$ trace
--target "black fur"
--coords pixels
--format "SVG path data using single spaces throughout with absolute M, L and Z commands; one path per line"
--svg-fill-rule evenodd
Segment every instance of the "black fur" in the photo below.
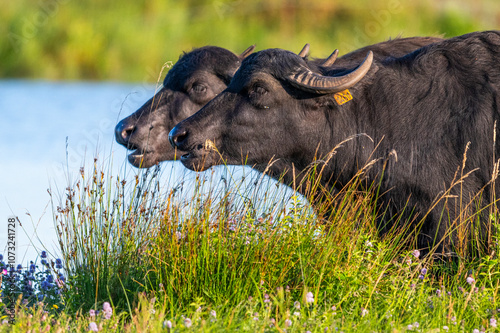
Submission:
M 129 149 L 134 150 L 129 156 L 130 163 L 135 166 L 146 168 L 165 160 L 174 160 L 179 154 L 168 144 L 168 133 L 177 123 L 193 114 L 210 100 L 227 87 L 234 73 L 240 65 L 242 58 L 225 49 L 212 46 L 206 46 L 184 53 L 166 75 L 162 89 L 133 114 L 120 121 L 115 130 L 116 141 Z M 441 39 L 428 37 L 399 38 L 371 46 L 379 59 L 385 59 L 388 55 L 401 56 L 418 48 L 423 45 L 427 45 Z M 351 62 L 355 61 L 366 53 L 363 48 L 337 59 L 336 68 L 348 67 Z M 313 67 L 318 69 L 325 59 L 315 59 L 307 62 Z M 197 92 L 191 89 L 194 83 L 205 87 L 205 92 Z M 277 174 L 284 168 L 277 168 Z
M 303 59 L 288 51 L 273 49 L 258 52 L 245 60 L 226 90 L 194 115 L 177 125 L 170 133 L 171 140 L 181 149 L 190 152 L 181 159 L 186 167 L 202 170 L 221 162 L 219 152 L 228 164 L 241 164 L 242 160 L 261 169 L 272 159 L 278 159 L 282 166 L 294 166 L 297 173 L 306 170 L 313 160 L 326 157 L 335 146 L 347 138 L 353 137 L 339 148 L 323 174 L 324 186 L 332 185 L 341 188 L 368 162 L 377 160 L 367 175 L 367 181 L 378 183 L 384 171 L 380 192 L 384 194 L 379 200 L 381 210 L 391 212 L 379 220 L 379 229 L 383 233 L 393 226 L 392 214 L 403 213 L 402 223 L 413 221 L 409 231 L 418 233 L 418 248 L 427 249 L 438 243 L 441 250 L 448 251 L 462 239 L 454 224 L 461 219 L 465 205 L 474 202 L 466 211 L 484 208 L 474 219 L 466 221 L 465 231 L 480 241 L 479 247 L 484 249 L 488 231 L 489 205 L 495 204 L 493 196 L 498 187 L 489 185 L 500 150 L 494 143 L 495 124 L 500 120 L 498 105 L 500 82 L 500 33 L 495 31 L 473 33 L 425 46 L 405 56 L 375 61 L 367 75 L 350 90 L 354 100 L 338 106 L 331 94 L 317 95 L 289 85 L 287 77 L 305 63 Z M 207 138 L 217 147 L 218 154 L 203 146 Z M 339 72 L 335 68 L 319 69 L 324 75 Z M 463 182 L 451 186 L 464 175 Z M 421 231 L 416 225 L 422 220 Z M 465 152 L 467 159 L 462 170 Z M 483 189 L 481 197 L 475 195 Z

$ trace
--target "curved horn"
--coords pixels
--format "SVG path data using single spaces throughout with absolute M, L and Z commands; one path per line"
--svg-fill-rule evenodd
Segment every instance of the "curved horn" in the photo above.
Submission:
M 329 67 L 333 65 L 337 58 L 339 52 L 337 48 L 321 65 L 323 67 Z
M 254 50 L 256 46 L 255 45 L 255 44 L 249 47 L 239 55 L 239 58 L 242 60 L 249 56 Z
M 308 44 L 307 42 L 302 49 L 298 54 L 299 56 L 303 58 L 307 56 L 309 52 L 310 46 L 309 42 Z
M 312 72 L 309 68 L 303 66 L 287 78 L 290 83 L 300 89 L 311 92 L 321 94 L 335 93 L 349 88 L 353 86 L 363 78 L 371 67 L 373 60 L 373 52 L 369 51 L 364 61 L 355 69 L 350 73 L 340 76 L 324 76 L 320 74 Z

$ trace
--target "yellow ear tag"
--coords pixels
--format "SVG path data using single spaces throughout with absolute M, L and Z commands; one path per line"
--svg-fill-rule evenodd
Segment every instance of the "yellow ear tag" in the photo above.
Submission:
M 351 94 L 348 89 L 345 90 L 334 94 L 334 97 L 338 105 L 341 105 L 353 99 L 352 95 Z

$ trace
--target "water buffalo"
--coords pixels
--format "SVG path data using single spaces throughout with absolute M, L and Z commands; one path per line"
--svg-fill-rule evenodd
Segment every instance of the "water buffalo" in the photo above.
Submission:
M 136 167 L 148 168 L 162 161 L 175 159 L 176 153 L 168 141 L 168 133 L 177 123 L 193 114 L 227 87 L 234 73 L 240 65 L 242 60 L 254 50 L 253 46 L 248 49 L 238 56 L 225 49 L 213 46 L 206 46 L 183 54 L 178 61 L 169 71 L 164 80 L 162 89 L 133 114 L 120 121 L 115 129 L 116 141 L 132 151 L 128 158 L 129 162 Z M 350 53 L 338 59 L 335 64 L 337 69 L 348 68 L 364 57 L 369 47 L 373 51 L 376 58 L 381 59 L 391 56 L 402 56 L 422 46 L 442 40 L 434 37 L 415 37 L 411 38 L 398 38 L 370 46 Z M 307 62 L 315 68 L 324 63 L 324 59 L 316 59 Z M 307 46 L 298 54 L 302 57 L 306 57 L 308 50 Z
M 423 250 L 437 244 L 440 250 L 449 251 L 452 243 L 476 236 L 480 247 L 486 240 L 489 205 L 495 205 L 495 180 L 498 173 L 500 149 L 495 143 L 495 126 L 500 119 L 500 31 L 487 31 L 459 36 L 423 47 L 400 58 L 374 59 L 371 51 L 357 67 L 339 72 L 330 68 L 312 69 L 305 60 L 291 52 L 279 49 L 269 49 L 255 53 L 245 59 L 226 90 L 220 94 L 194 115 L 178 124 L 170 133 L 169 138 L 173 146 L 187 153 L 180 158 L 185 167 L 195 170 L 203 170 L 219 163 L 252 165 L 262 170 L 272 158 L 293 166 L 298 175 L 314 162 L 327 161 L 322 174 L 323 185 L 341 188 L 367 163 L 375 161 L 366 175 L 368 183 L 380 184 L 379 208 L 389 213 L 379 218 L 378 227 L 382 233 L 399 223 L 418 235 L 416 245 Z M 466 235 L 458 235 L 457 223 L 464 223 Z M 403 214 L 399 222 L 391 220 L 397 212 Z M 466 213 L 483 209 L 469 220 Z M 477 224 L 473 229 L 468 224 Z

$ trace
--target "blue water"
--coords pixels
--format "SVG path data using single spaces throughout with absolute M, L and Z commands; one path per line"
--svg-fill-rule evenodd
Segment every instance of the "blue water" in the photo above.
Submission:
M 27 260 L 34 260 L 40 250 L 45 249 L 57 256 L 60 251 L 58 246 L 48 188 L 59 198 L 68 182 L 77 178 L 81 166 L 89 166 L 96 155 L 102 160 L 113 160 L 112 174 L 132 177 L 137 171 L 126 162 L 126 150 L 114 142 L 114 126 L 119 120 L 133 112 L 153 95 L 155 86 L 145 84 L 102 83 L 94 82 L 58 82 L 15 80 L 0 81 L 0 150 L 1 154 L 0 171 L 0 253 L 6 253 L 7 237 L 7 217 L 14 215 L 18 217 L 23 227 L 17 230 L 17 262 L 25 264 Z M 186 178 L 194 178 L 194 173 L 185 169 L 179 162 L 167 162 L 162 164 L 163 175 L 170 181 L 182 182 Z M 230 172 L 235 176 L 251 173 L 249 168 L 239 167 Z M 285 188 L 283 194 L 289 196 L 291 191 Z M 254 172 L 253 177 L 260 177 Z

